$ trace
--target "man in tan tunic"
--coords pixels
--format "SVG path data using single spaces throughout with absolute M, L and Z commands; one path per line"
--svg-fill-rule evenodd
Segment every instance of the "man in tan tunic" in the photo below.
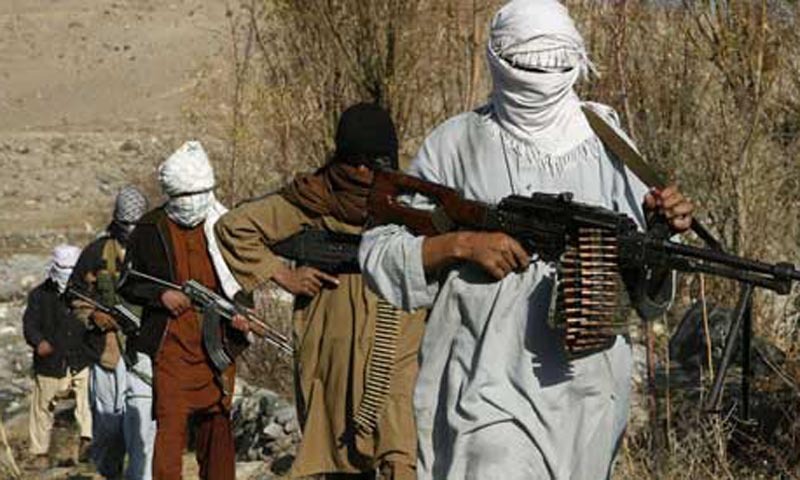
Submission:
M 393 368 L 389 390 L 373 422 L 375 428 L 365 428 L 355 420 L 363 399 L 371 361 L 375 353 L 375 333 L 379 299 L 367 287 L 359 273 L 331 275 L 310 267 L 290 268 L 268 248 L 306 228 L 345 233 L 361 233 L 366 217 L 366 205 L 375 160 L 383 157 L 396 166 L 397 142 L 393 124 L 385 111 L 374 105 L 359 104 L 348 109 L 340 120 L 336 137 L 336 152 L 330 162 L 313 174 L 300 177 L 279 193 L 241 206 L 222 217 L 216 227 L 217 238 L 224 257 L 234 275 L 247 292 L 271 281 L 296 296 L 294 324 L 296 360 L 297 406 L 304 433 L 292 472 L 294 478 L 317 475 L 327 478 L 375 478 L 376 469 L 381 479 L 414 479 L 416 455 L 415 429 L 412 410 L 412 392 L 417 372 L 417 352 L 424 326 L 423 313 L 400 313 Z

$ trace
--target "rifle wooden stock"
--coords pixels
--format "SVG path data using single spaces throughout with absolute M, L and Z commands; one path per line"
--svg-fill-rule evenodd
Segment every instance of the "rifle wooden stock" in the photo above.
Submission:
M 397 172 L 384 170 L 376 172 L 369 202 L 371 217 L 376 224 L 387 224 L 391 223 L 404 225 L 417 235 L 432 236 L 448 232 L 460 227 L 471 227 L 483 229 L 486 222 L 488 208 L 486 204 L 466 199 L 457 191 L 451 188 Z M 402 204 L 397 200 L 400 195 L 420 194 L 430 199 L 437 207 L 430 211 L 416 209 Z

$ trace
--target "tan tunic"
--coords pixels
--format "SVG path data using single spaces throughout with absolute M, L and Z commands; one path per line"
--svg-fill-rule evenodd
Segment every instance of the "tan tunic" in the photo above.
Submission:
M 355 436 L 352 419 L 354 411 L 360 403 L 374 338 L 377 298 L 366 286 L 361 275 L 339 275 L 340 285 L 334 289 L 326 289 L 310 300 L 301 298 L 295 304 L 294 327 L 298 389 L 297 407 L 303 426 L 303 438 L 292 472 L 294 478 L 322 473 L 356 473 L 377 467 L 380 462 L 393 462 L 413 470 L 416 460 L 416 437 L 412 406 L 412 392 L 417 372 L 417 353 L 424 327 L 424 311 L 401 315 L 394 379 L 374 437 Z M 338 232 L 359 233 L 361 228 L 342 223 L 331 217 L 310 217 L 277 194 L 230 211 L 217 224 L 217 236 L 226 261 L 244 289 L 249 291 L 268 281 L 282 261 L 264 247 L 297 233 L 305 226 Z

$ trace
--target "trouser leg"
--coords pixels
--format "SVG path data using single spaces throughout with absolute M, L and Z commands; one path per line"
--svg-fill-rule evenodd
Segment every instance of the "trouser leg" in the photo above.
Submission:
M 124 405 L 119 403 L 119 394 L 122 387 L 117 370 L 111 371 L 96 364 L 91 370 L 91 398 L 93 421 L 92 428 L 93 436 L 92 457 L 98 472 L 105 477 L 114 478 L 121 474 L 124 460 L 125 450 L 123 431 Z M 124 369 L 124 363 L 121 368 Z
M 61 390 L 63 383 L 62 379 L 41 376 L 37 375 L 35 379 L 30 408 L 29 432 L 30 436 L 30 452 L 34 455 L 43 455 L 48 453 L 50 445 L 50 441 L 54 418 L 52 402 L 57 393 Z
M 93 426 L 91 409 L 89 403 L 89 386 L 90 380 L 89 369 L 88 366 L 70 377 L 70 387 L 75 393 L 76 406 L 74 414 L 79 427 L 81 437 L 91 439 L 93 436 Z
M 187 423 L 189 412 L 184 399 L 179 395 L 162 401 L 174 402 L 168 411 L 158 411 L 156 434 L 153 457 L 153 477 L 157 480 L 181 480 L 182 464 L 182 454 L 187 441 Z
M 152 379 L 152 370 L 149 358 L 142 354 L 138 354 L 138 360 L 135 366 L 128 372 L 126 396 L 125 422 L 124 426 L 126 447 L 129 457 L 125 475 L 126 480 L 152 480 L 152 469 L 153 449 L 156 432 L 156 424 L 152 414 L 152 388 L 144 379 Z
M 200 470 L 200 478 L 204 480 L 235 480 L 235 449 L 230 420 L 227 414 L 221 413 L 214 414 L 203 414 L 198 417 L 198 423 L 196 449 L 196 455 Z

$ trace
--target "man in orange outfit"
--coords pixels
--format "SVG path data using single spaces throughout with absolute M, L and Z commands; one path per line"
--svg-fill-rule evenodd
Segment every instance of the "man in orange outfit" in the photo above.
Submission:
M 187 423 L 191 415 L 197 419 L 196 457 L 200 467 L 200 478 L 222 480 L 235 479 L 235 452 L 229 414 L 234 383 L 235 365 L 222 372 L 216 372 L 203 345 L 202 318 L 192 307 L 190 299 L 181 292 L 129 275 L 119 292 L 130 301 L 144 307 L 137 348 L 151 356 L 154 364 L 154 390 L 157 431 L 153 464 L 153 478 L 157 480 L 180 479 L 183 448 L 187 442 Z M 144 216 L 132 234 L 125 263 L 137 271 L 178 284 L 193 280 L 220 294 L 231 275 L 225 267 L 216 267 L 212 257 L 216 243 L 207 237 L 214 219 L 224 208 L 213 198 L 214 174 L 206 154 L 199 142 L 188 142 L 159 167 L 159 178 L 163 191 L 169 198 L 166 204 Z M 222 334 L 228 350 L 235 354 L 246 346 L 246 320 L 237 317 L 231 325 L 224 325 Z

